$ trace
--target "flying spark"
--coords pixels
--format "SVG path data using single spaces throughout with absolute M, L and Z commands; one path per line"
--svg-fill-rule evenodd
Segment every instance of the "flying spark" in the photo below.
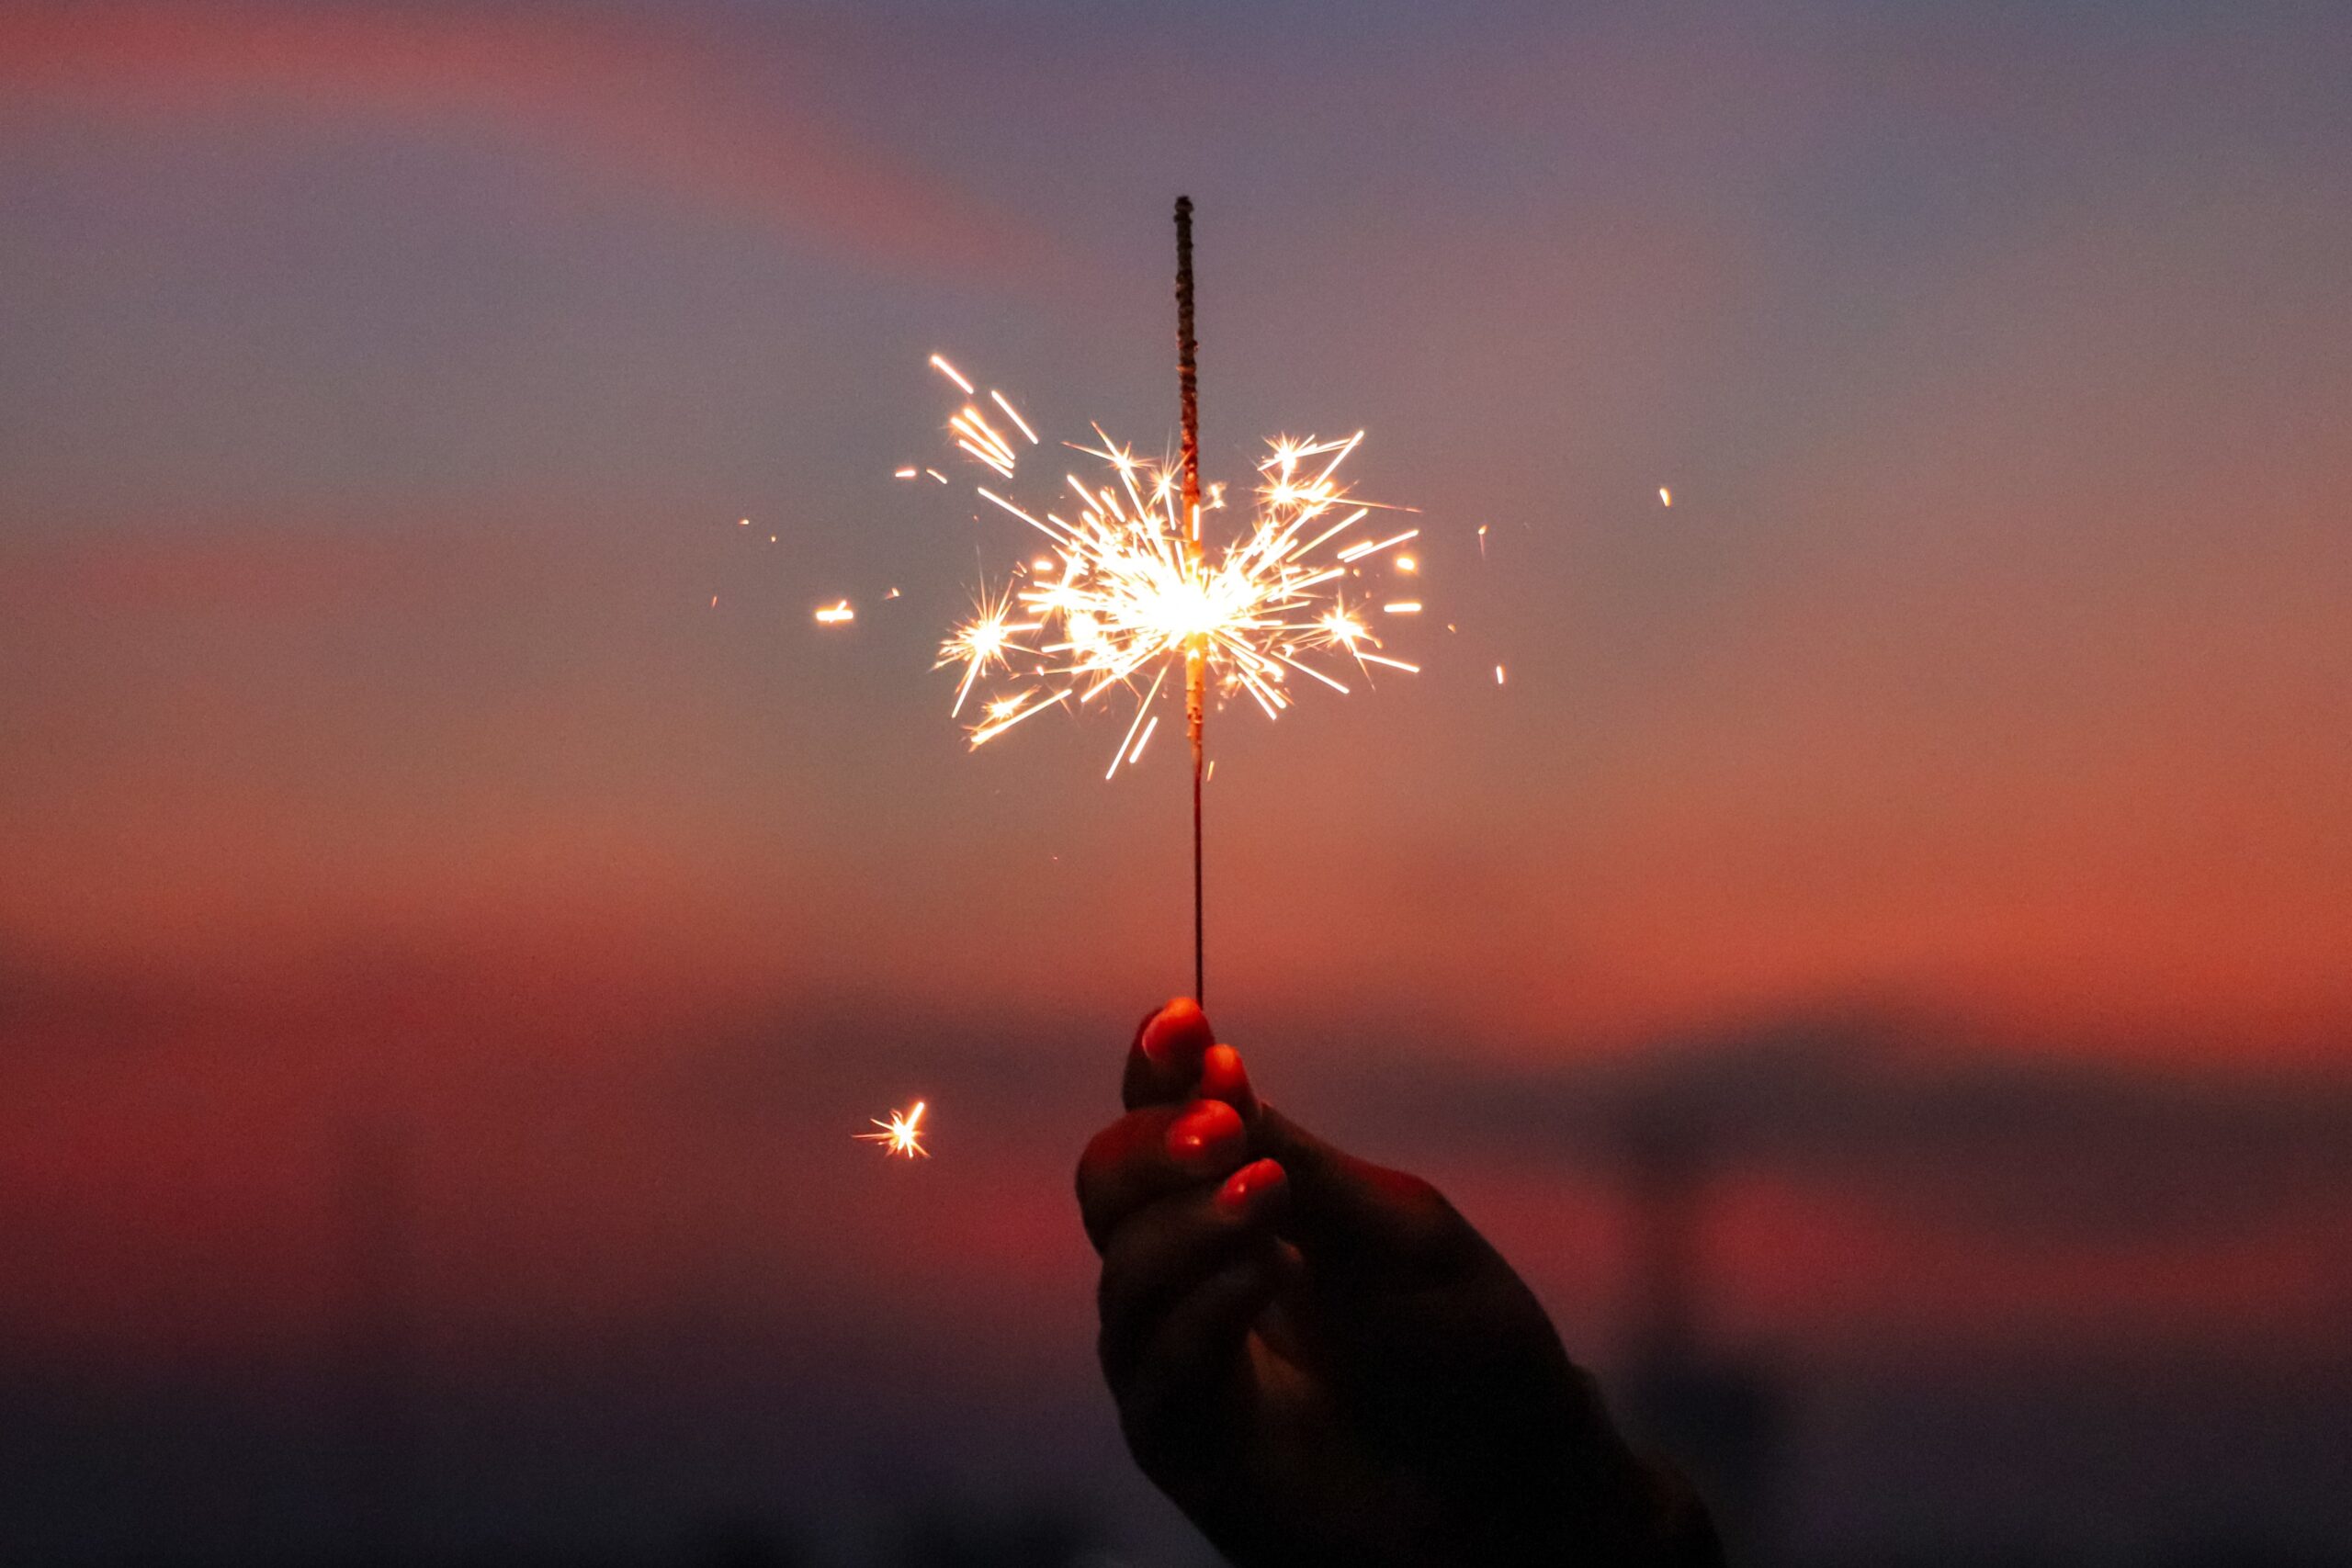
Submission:
M 859 1140 L 874 1142 L 885 1145 L 886 1156 L 901 1155 L 909 1158 L 929 1157 L 929 1151 L 922 1146 L 919 1124 L 926 1108 L 925 1102 L 919 1101 L 907 1112 L 893 1111 L 888 1121 L 868 1118 L 873 1125 L 881 1130 L 877 1132 L 855 1134 Z
M 856 614 L 845 597 L 831 606 L 821 607 L 815 611 L 815 619 L 819 625 L 836 625 L 853 622 Z
M 1667 487 L 1662 486 L 1658 490 L 1657 493 L 1663 506 L 1671 508 L 1672 501 L 1670 490 Z
M 1419 536 L 1417 527 L 1378 538 L 1357 538 L 1375 506 L 1351 498 L 1338 471 L 1363 439 L 1274 438 L 1259 468 L 1256 503 L 1241 528 L 1217 550 L 1197 546 L 1199 517 L 1185 518 L 1176 466 L 1144 458 L 1094 427 L 1095 444 L 1068 444 L 1092 461 L 1085 473 L 1064 472 L 1058 499 L 1023 503 L 991 484 L 1017 480 L 1029 452 L 971 400 L 950 414 L 947 433 L 964 456 L 989 471 L 976 494 L 1045 538 L 1048 552 L 1017 568 L 1015 583 L 977 596 L 974 612 L 941 643 L 937 667 L 960 671 L 951 712 L 958 717 L 979 692 L 978 717 L 968 727 L 974 748 L 1052 706 L 1086 709 L 1117 689 L 1136 704 L 1105 777 L 1139 760 L 1159 719 L 1152 708 L 1164 692 L 1181 703 L 1187 649 L 1203 647 L 1210 686 L 1222 696 L 1247 695 L 1272 719 L 1294 705 L 1302 678 L 1347 694 L 1346 667 L 1418 670 L 1391 656 L 1340 587 L 1350 570 Z M 1034 429 L 1001 392 L 989 399 L 1029 446 L 1039 445 Z M 968 382 L 935 355 L 932 363 L 968 392 Z M 1419 613 L 1415 600 L 1385 606 L 1393 615 Z M 1213 485 L 1202 511 L 1216 509 L 1223 491 Z
M 929 364 L 955 384 L 968 397 L 976 392 L 973 384 L 940 355 L 934 353 L 930 357 Z

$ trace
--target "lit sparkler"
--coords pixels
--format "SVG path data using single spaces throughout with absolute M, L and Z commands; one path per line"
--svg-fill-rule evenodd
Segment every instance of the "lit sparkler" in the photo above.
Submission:
M 1367 616 L 1374 602 L 1352 593 L 1348 581 L 1420 534 L 1415 527 L 1379 536 L 1363 524 L 1379 506 L 1352 498 L 1339 471 L 1364 439 L 1363 431 L 1340 439 L 1276 437 L 1269 442 L 1249 517 L 1214 552 L 1203 536 L 1193 329 L 1189 201 L 1177 207 L 1182 450 L 1176 463 L 1148 461 L 1094 426 L 1095 444 L 1067 444 L 1092 461 L 1086 475 L 1066 471 L 1051 499 L 1025 503 L 1009 496 L 1041 444 L 1034 426 L 1001 390 L 981 395 L 975 382 L 937 354 L 929 362 L 963 394 L 947 429 L 960 452 L 989 471 L 976 493 L 1046 540 L 1048 553 L 1029 563 L 1012 584 L 977 596 L 974 612 L 941 644 L 937 667 L 961 670 L 951 712 L 960 717 L 978 694 L 967 737 L 975 749 L 1048 709 L 1083 710 L 1104 699 L 1133 701 L 1133 711 L 1104 776 L 1136 763 L 1157 728 L 1160 694 L 1183 692 L 1194 782 L 1195 993 L 1200 989 L 1200 787 L 1204 778 L 1202 735 L 1207 694 L 1247 695 L 1271 720 L 1293 705 L 1301 678 L 1346 695 L 1351 669 L 1369 679 L 1374 666 L 1417 673 L 1419 666 L 1386 654 Z M 1391 600 L 1378 606 L 1386 616 L 1418 615 L 1419 600 Z M 1207 511 L 1224 510 L 1223 486 L 1209 486 Z M 1418 572 L 1419 559 L 1392 558 L 1396 571 Z
M 902 1155 L 909 1158 L 929 1157 L 929 1151 L 922 1146 L 919 1124 L 926 1108 L 925 1102 L 917 1101 L 910 1111 L 902 1112 L 893 1111 L 888 1121 L 868 1118 L 878 1132 L 855 1134 L 858 1139 L 884 1145 L 886 1155 Z

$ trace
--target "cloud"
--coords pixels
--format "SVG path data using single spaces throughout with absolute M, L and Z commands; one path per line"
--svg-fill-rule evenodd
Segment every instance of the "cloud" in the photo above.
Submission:
M 1021 256 L 1026 242 L 938 181 L 841 133 L 808 102 L 809 50 L 798 41 L 670 23 L 656 30 L 603 8 L 351 10 L 326 6 L 45 6 L 14 8 L 0 19 L 0 88 L 124 118 L 181 119 L 259 109 L 341 120 L 377 119 L 438 133 L 470 123 L 505 133 L 600 175 L 634 181 L 831 243 L 864 258 L 943 266 Z

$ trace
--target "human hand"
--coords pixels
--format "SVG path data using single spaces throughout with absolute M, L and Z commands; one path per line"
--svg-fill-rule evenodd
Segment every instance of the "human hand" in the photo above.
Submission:
M 1557 1568 L 1569 1563 L 1704 1564 L 1720 1561 L 1702 1510 L 1670 1475 L 1638 1460 L 1612 1427 L 1590 1379 L 1569 1360 L 1540 1304 L 1505 1261 L 1426 1180 L 1362 1161 L 1318 1140 L 1256 1097 L 1238 1051 L 1217 1043 L 1198 1006 L 1180 998 L 1145 1020 L 1128 1054 L 1122 1093 L 1127 1112 L 1091 1140 L 1077 1172 L 1085 1229 L 1102 1256 L 1100 1356 L 1130 1450 L 1144 1471 L 1238 1568 L 1295 1568 L 1325 1563 L 1377 1568 Z

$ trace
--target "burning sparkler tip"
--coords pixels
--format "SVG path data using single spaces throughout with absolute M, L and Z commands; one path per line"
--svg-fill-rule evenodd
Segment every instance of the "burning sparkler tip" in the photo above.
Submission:
M 1069 514 L 1022 506 L 990 485 L 1018 479 L 1020 459 L 1037 434 L 1002 391 L 958 406 L 946 423 L 956 446 L 992 473 L 974 493 L 1046 538 L 1050 552 L 1015 562 L 1009 582 L 984 592 L 940 647 L 937 666 L 959 671 L 951 713 L 978 709 L 967 740 L 974 749 L 1053 705 L 1082 710 L 1117 686 L 1140 694 L 1105 775 L 1139 762 L 1155 733 L 1164 688 L 1219 703 L 1245 694 L 1272 718 L 1290 707 L 1302 675 L 1346 694 L 1351 687 L 1317 666 L 1319 654 L 1416 673 L 1418 666 L 1383 654 L 1365 610 L 1400 618 L 1422 613 L 1422 600 L 1399 598 L 1356 607 L 1340 597 L 1339 585 L 1381 564 L 1400 574 L 1419 574 L 1420 557 L 1393 552 L 1419 536 L 1419 527 L 1361 540 L 1350 533 L 1375 506 L 1351 501 L 1337 469 L 1364 439 L 1280 436 L 1270 441 L 1253 508 L 1221 550 L 1205 549 L 1200 536 L 1201 513 L 1220 504 L 1222 487 L 1206 485 L 1204 507 L 1177 458 L 1146 458 L 1094 424 L 1095 444 L 1063 443 L 1106 466 L 1098 479 L 1064 476 L 1078 509 Z M 1001 674 L 1006 683 L 990 694 L 986 677 Z

